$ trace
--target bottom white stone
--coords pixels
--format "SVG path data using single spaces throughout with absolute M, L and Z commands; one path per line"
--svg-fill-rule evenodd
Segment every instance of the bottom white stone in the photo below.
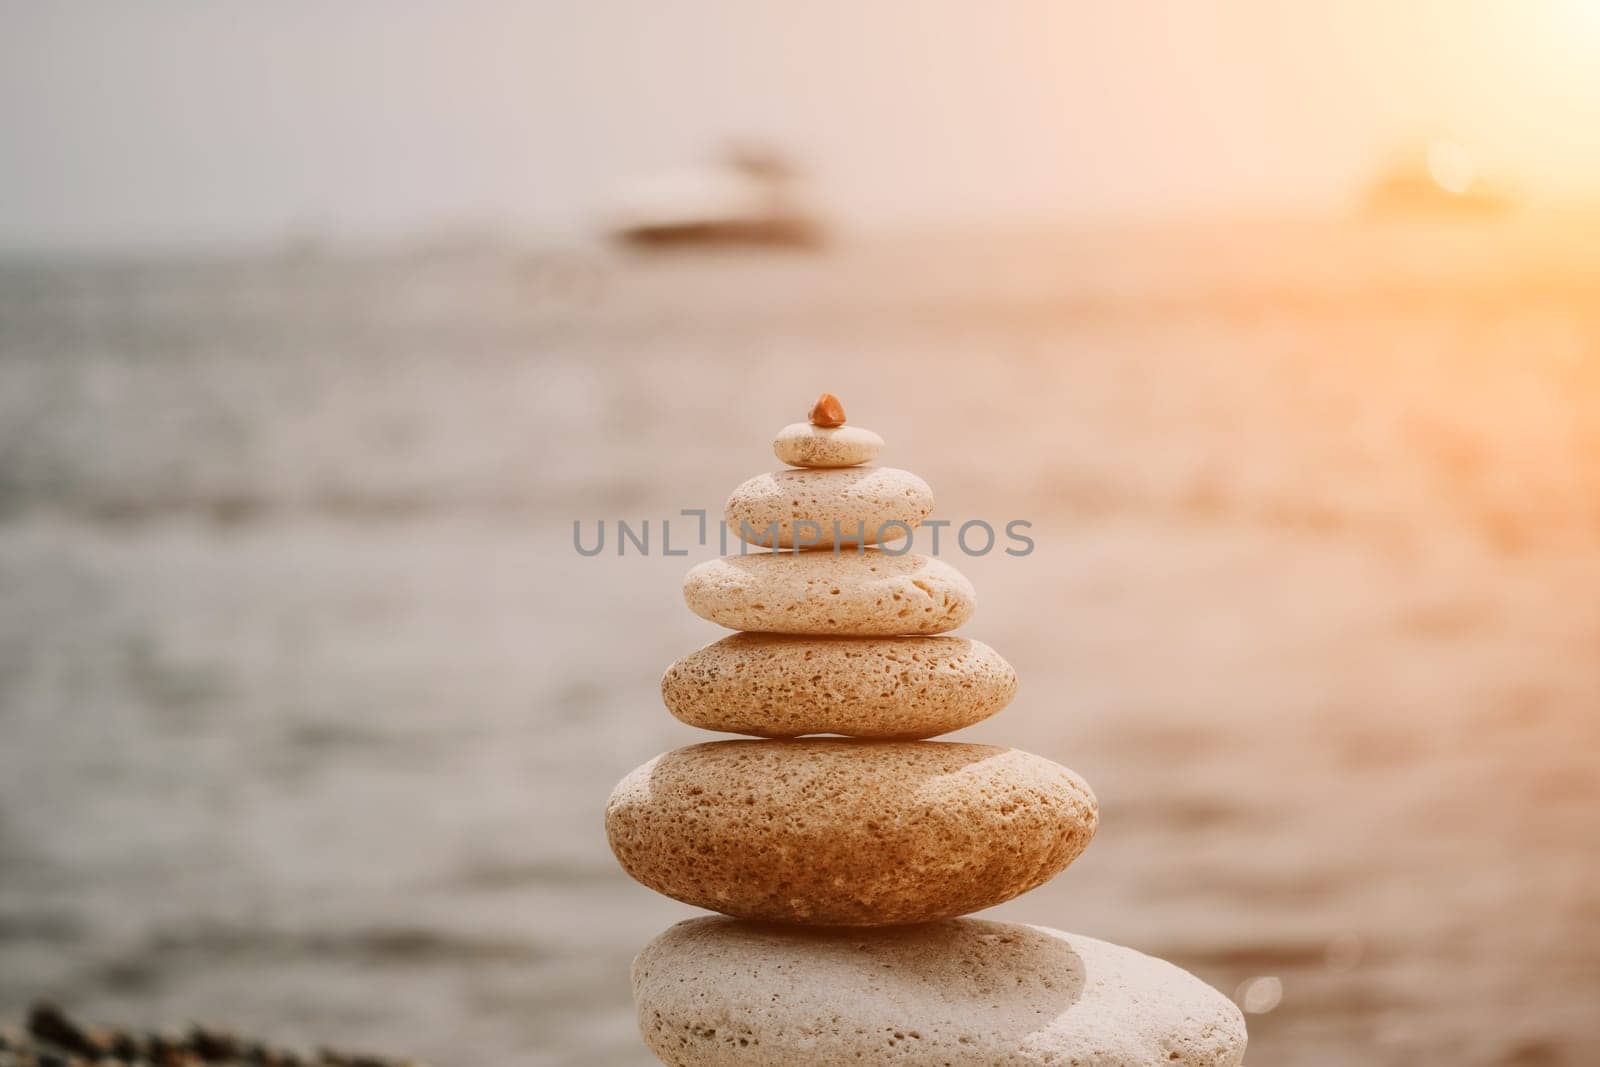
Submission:
M 926 1064 L 933 1065 L 1075 1065 L 1079 1067 L 1231 1067 L 1241 1062 L 1247 1041 L 1243 1017 L 1230 1000 L 1172 964 L 1108 942 L 1042 927 L 966 918 L 915 926 L 838 930 L 755 923 L 718 916 L 680 922 L 650 943 L 633 962 L 633 986 L 640 1027 L 646 1042 L 663 1062 L 681 1067 L 728 1065 Z

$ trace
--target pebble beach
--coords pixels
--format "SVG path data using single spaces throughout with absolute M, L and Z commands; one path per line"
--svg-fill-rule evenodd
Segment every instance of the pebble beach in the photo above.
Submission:
M 1030 521 L 1031 554 L 944 555 L 978 593 L 966 636 L 1002 652 L 1018 680 L 1009 706 L 953 708 L 954 743 L 1016 747 L 1081 773 L 1100 802 L 1096 842 L 1054 880 L 972 919 L 1072 931 L 1170 961 L 1240 1004 L 1250 1028 L 1249 1064 L 1583 1064 L 1594 1044 L 1600 980 L 1600 668 L 1600 245 L 1585 228 L 1526 224 L 1448 228 L 1312 224 L 865 240 L 813 255 L 626 258 L 588 249 L 233 253 L 0 264 L 0 1021 L 21 1025 L 40 997 L 81 1018 L 176 1034 L 197 1022 L 295 1049 L 351 1048 L 422 1063 L 645 1067 L 628 974 L 638 949 L 697 910 L 639 888 L 609 854 L 601 817 L 612 784 L 656 754 L 707 740 L 660 704 L 662 668 L 729 632 L 684 608 L 683 573 L 722 554 L 681 510 L 720 515 L 731 489 L 773 465 L 772 434 L 821 388 L 836 389 L 902 464 L 938 491 L 938 518 Z M 615 520 L 652 523 L 652 553 L 617 555 Z M 609 525 L 601 555 L 575 552 L 573 522 Z

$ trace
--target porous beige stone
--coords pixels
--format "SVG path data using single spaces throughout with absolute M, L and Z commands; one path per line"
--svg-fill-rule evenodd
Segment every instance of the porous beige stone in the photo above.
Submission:
M 756 552 L 706 561 L 693 567 L 684 578 L 684 596 L 689 608 L 702 617 L 732 629 L 781 633 L 862 636 L 928 635 L 955 629 L 972 616 L 976 592 L 960 571 L 939 560 L 912 552 L 896 556 L 872 548 L 821 552 Z
M 820 427 L 807 422 L 799 422 L 784 427 L 775 438 L 773 444 L 774 453 L 780 461 L 799 467 L 818 468 L 839 468 L 870 462 L 877 457 L 884 444 L 883 439 L 873 431 L 854 426 Z
M 834 638 L 744 633 L 731 635 L 683 657 L 668 668 L 661 682 L 666 707 L 681 721 L 704 729 L 771 737 L 835 734 L 873 738 L 926 738 L 956 730 L 987 718 L 1009 703 L 1018 685 L 1015 671 L 996 651 L 981 642 L 955 637 Z
M 748 543 L 770 548 L 827 547 L 838 545 L 875 544 L 902 540 L 934 510 L 932 490 L 922 479 L 907 471 L 885 467 L 853 467 L 837 469 L 788 469 L 755 476 L 738 486 L 727 501 L 724 518 L 730 532 Z
M 706 917 L 681 922 L 650 942 L 633 963 L 632 981 L 639 1026 L 646 1043 L 664 1063 L 681 1067 L 788 1067 L 805 1064 L 900 1064 L 933 1067 L 1236 1067 L 1245 1054 L 1246 1034 L 1241 1013 L 1226 997 L 1175 966 L 1125 947 L 1044 927 L 961 918 L 923 927 L 862 930 L 820 930 Z
M 1079 776 L 1047 759 L 1011 749 L 946 741 L 732 740 L 695 745 L 664 754 L 634 770 L 615 788 L 606 808 L 606 827 L 612 849 L 627 873 L 648 887 L 689 904 L 745 918 L 823 925 L 855 926 L 928 922 L 993 906 L 1041 884 L 1066 867 L 1087 846 L 1097 826 L 1097 800 Z

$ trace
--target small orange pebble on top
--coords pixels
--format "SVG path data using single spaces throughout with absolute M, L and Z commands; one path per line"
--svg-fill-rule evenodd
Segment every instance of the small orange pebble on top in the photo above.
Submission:
M 839 399 L 831 393 L 823 392 L 809 413 L 809 420 L 812 425 L 825 428 L 833 428 L 843 425 L 846 420 L 845 412 Z

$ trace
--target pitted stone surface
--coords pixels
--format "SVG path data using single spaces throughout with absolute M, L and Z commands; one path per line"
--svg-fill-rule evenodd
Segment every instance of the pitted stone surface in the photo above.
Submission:
M 680 659 L 669 667 L 662 680 L 663 701 L 681 721 L 705 729 L 770 737 L 834 734 L 875 738 L 926 738 L 963 728 L 995 714 L 1010 701 L 1018 686 L 1015 671 L 996 651 L 981 642 L 955 637 L 834 638 L 742 633 L 729 636 Z
M 633 963 L 632 980 L 639 1027 L 647 1043 L 663 1062 L 678 1067 L 793 1067 L 804 1064 L 897 1064 L 948 1067 L 1236 1067 L 1245 1054 L 1246 1034 L 1241 1013 L 1226 997 L 1175 966 L 1125 947 L 1045 927 L 959 918 L 926 926 L 864 930 L 819 930 L 707 917 L 679 922 L 646 947 Z
M 730 532 L 748 543 L 769 548 L 782 548 L 889 543 L 902 540 L 934 510 L 933 493 L 925 481 L 910 472 L 888 467 L 851 467 L 839 469 L 788 469 L 756 476 L 737 486 L 726 504 L 724 517 Z
M 866 636 L 924 635 L 946 632 L 964 624 L 974 611 L 976 594 L 967 578 L 944 561 L 914 553 L 895 555 L 871 549 L 811 552 L 755 552 L 706 561 L 693 567 L 684 578 L 684 596 L 689 608 L 702 617 L 732 629 L 807 635 Z
M 658 892 L 690 904 L 745 918 L 825 925 L 867 925 L 916 923 L 957 916 L 1001 903 L 1047 881 L 1080 855 L 1097 829 L 1097 801 L 1081 777 L 1047 759 L 1009 748 L 945 742 L 818 739 L 782 741 L 725 741 L 689 746 L 657 757 L 624 777 L 607 803 L 606 826 L 613 851 L 628 874 Z
M 774 453 L 780 461 L 799 467 L 818 468 L 846 467 L 870 462 L 877 457 L 884 444 L 882 438 L 871 430 L 849 425 L 831 428 L 815 426 L 807 421 L 789 425 L 779 432 L 773 443 Z

